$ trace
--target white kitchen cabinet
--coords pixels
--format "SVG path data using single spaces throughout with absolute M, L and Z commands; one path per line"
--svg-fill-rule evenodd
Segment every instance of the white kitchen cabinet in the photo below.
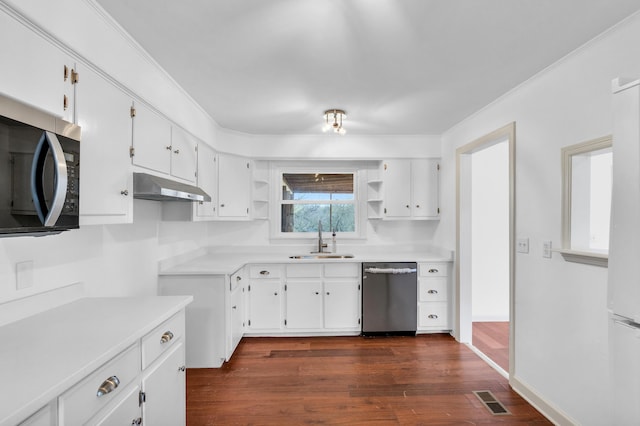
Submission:
M 139 297 L 135 298 L 96 298 L 80 299 L 0 327 L 0 340 L 15 343 L 0 349 L 0 358 L 11 357 L 14 361 L 7 367 L 0 367 L 2 375 L 11 385 L 0 389 L 0 423 L 33 425 L 130 424 L 143 416 L 144 403 L 138 404 L 143 378 L 162 365 L 167 353 L 172 352 L 183 358 L 184 308 L 192 299 L 185 297 Z M 184 372 L 181 371 L 181 381 L 170 383 L 163 381 L 162 385 L 147 388 L 155 397 L 176 401 L 164 407 L 169 411 L 167 418 L 184 418 L 186 406 L 176 393 L 184 393 Z M 159 343 L 160 335 L 170 332 L 175 337 L 163 343 Z M 154 345 L 164 345 L 159 351 L 153 352 Z M 158 353 L 154 360 L 144 355 L 148 354 Z M 66 331 L 62 334 L 53 332 L 53 329 Z
M 227 332 L 228 337 L 227 342 L 227 354 L 226 359 L 229 360 L 244 335 L 246 327 L 245 300 L 247 281 L 244 272 L 244 268 L 231 275 L 229 284 L 231 289 L 230 302 L 230 309 L 227 311 L 229 320 L 230 326 Z
M 195 208 L 194 220 L 201 221 L 214 219 L 216 216 L 218 186 L 217 173 L 217 156 L 215 151 L 209 146 L 205 144 L 199 144 L 197 155 L 197 185 L 211 197 L 211 201 L 207 202 L 203 201 L 194 204 Z
M 196 183 L 197 157 L 198 141 L 192 136 L 177 126 L 172 126 L 171 132 L 171 157 L 170 174 L 173 176 L 195 184 Z
M 281 314 L 281 289 L 282 287 L 280 279 L 267 279 L 257 280 L 251 279 L 248 295 L 248 305 L 249 309 L 248 318 L 248 331 L 279 331 L 282 325 Z
M 149 425 L 174 425 L 178 426 L 186 424 L 186 417 L 184 407 L 186 406 L 185 355 L 183 341 L 178 341 L 159 359 L 144 373 L 142 381 L 143 401 L 142 408 L 144 424 Z
M 321 279 L 300 280 L 288 279 L 285 285 L 286 305 L 285 324 L 288 329 L 321 329 L 323 326 L 323 284 Z
M 383 165 L 384 205 L 383 211 L 385 219 L 439 219 L 439 213 L 439 159 L 397 159 L 385 161 Z
M 325 279 L 324 286 L 324 329 L 345 329 L 360 330 L 360 284 L 358 280 L 332 280 L 330 281 Z
M 172 153 L 171 136 L 171 123 L 141 102 L 135 102 L 133 108 L 130 112 L 133 123 L 132 140 L 132 147 L 131 156 L 133 165 L 160 172 L 168 175 L 171 171 L 171 157 Z
M 4 58 L 4 63 L 0 70 L 0 81 L 2 81 L 2 92 L 6 95 L 46 111 L 69 122 L 74 122 L 74 80 L 72 76 L 75 72 L 73 59 L 59 49 L 43 35 L 35 32 L 27 27 L 7 13 L 0 11 L 0 36 L 3 41 L 0 45 L 0 57 Z
M 227 357 L 227 308 L 229 301 L 229 293 L 228 276 L 224 275 L 163 275 L 158 277 L 158 295 L 188 295 L 193 296 L 194 300 L 186 309 L 186 329 L 189 337 L 186 344 L 186 367 L 191 368 L 216 368 L 221 366 Z
M 77 118 L 82 130 L 81 176 L 80 197 L 80 225 L 101 224 L 128 223 L 133 222 L 133 205 L 132 174 L 129 153 L 129 142 L 131 135 L 131 121 L 128 109 L 132 106 L 132 99 L 109 81 L 90 68 L 82 68 L 82 85 L 78 87 Z
M 228 219 L 248 219 L 250 211 L 251 175 L 250 161 L 245 158 L 237 156 L 225 154 L 219 154 L 218 159 L 218 217 Z
M 419 271 L 418 282 L 418 322 L 417 333 L 440 332 L 451 330 L 450 310 L 449 306 L 450 302 L 450 275 L 449 271 L 451 267 L 450 262 L 437 262 L 433 263 L 419 263 L 418 267 Z

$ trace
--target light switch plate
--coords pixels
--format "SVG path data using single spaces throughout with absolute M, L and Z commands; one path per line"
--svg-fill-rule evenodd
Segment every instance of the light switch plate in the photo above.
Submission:
M 543 252 L 542 257 L 545 258 L 552 258 L 552 242 L 550 241 L 543 241 Z
M 517 241 L 517 252 L 520 253 L 529 253 L 529 239 L 527 238 L 518 238 Z
M 33 286 L 33 261 L 25 261 L 16 263 L 16 290 L 19 290 L 31 287 Z

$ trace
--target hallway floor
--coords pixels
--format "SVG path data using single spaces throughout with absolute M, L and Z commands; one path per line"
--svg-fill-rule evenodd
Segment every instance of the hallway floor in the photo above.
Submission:
M 508 373 L 509 369 L 509 322 L 473 322 L 472 327 L 472 344 L 479 350 L 491 359 Z

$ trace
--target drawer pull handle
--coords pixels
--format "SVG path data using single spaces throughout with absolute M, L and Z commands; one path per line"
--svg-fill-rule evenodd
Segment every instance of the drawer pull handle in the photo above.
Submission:
M 182 372 L 186 371 L 186 366 L 182 365 L 183 366 L 178 367 L 178 371 Z
M 173 339 L 174 335 L 171 331 L 166 331 L 161 337 L 161 344 L 167 343 L 168 342 Z
M 262 270 L 261 272 L 260 270 L 260 275 L 267 276 L 271 273 L 267 270 Z
M 432 319 L 436 319 L 439 317 L 435 314 L 431 314 L 427 316 L 429 317 L 427 318 Z
M 429 292 L 427 293 L 432 294 L 438 294 L 438 291 L 433 289 L 427 291 Z
M 115 375 L 110 377 L 103 382 L 99 388 L 97 392 L 97 397 L 100 397 L 113 391 L 117 388 L 120 383 L 120 381 Z
M 439 272 L 438 269 L 432 268 L 427 271 L 430 273 L 437 273 Z

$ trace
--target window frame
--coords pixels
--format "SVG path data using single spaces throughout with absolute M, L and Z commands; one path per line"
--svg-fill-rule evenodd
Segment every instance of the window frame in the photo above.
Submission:
M 562 166 L 562 248 L 558 250 L 566 261 L 604 267 L 608 267 L 608 251 L 605 253 L 601 251 L 591 251 L 587 249 L 579 250 L 572 249 L 571 244 L 572 189 L 573 185 L 572 179 L 573 171 L 573 156 L 579 155 L 612 147 L 612 136 L 609 135 L 595 139 L 562 148 L 561 152 Z
M 352 174 L 354 178 L 353 200 L 318 200 L 323 204 L 354 204 L 355 232 L 339 232 L 336 237 L 340 240 L 349 239 L 349 240 L 365 238 L 365 222 L 362 217 L 366 212 L 366 208 L 363 208 L 363 200 L 367 198 L 361 194 L 363 174 L 360 167 L 352 163 L 348 165 L 338 165 L 334 163 L 326 164 L 304 164 L 300 165 L 282 164 L 274 164 L 272 171 L 272 178 L 275 183 L 271 197 L 272 201 L 271 222 L 271 238 L 286 240 L 317 240 L 317 232 L 282 232 L 281 228 L 282 218 L 282 209 L 283 201 L 287 201 L 286 204 L 304 204 L 315 203 L 315 201 L 303 200 L 297 203 L 291 202 L 294 200 L 283 200 L 281 184 L 284 174 L 293 174 L 298 173 L 307 174 L 311 173 L 328 174 Z M 331 237 L 331 230 L 323 229 L 323 239 L 328 242 Z

